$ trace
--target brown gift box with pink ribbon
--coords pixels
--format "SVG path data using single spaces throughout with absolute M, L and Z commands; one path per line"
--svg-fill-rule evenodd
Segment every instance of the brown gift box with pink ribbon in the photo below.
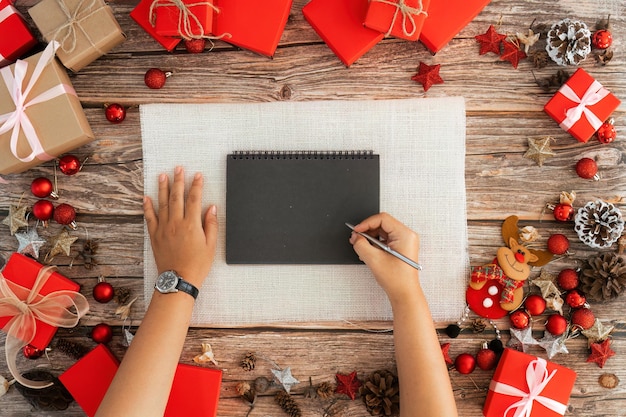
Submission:
M 92 141 L 94 136 L 82 108 L 80 101 L 75 92 L 66 71 L 54 58 L 54 50 L 57 45 L 54 41 L 42 52 L 8 66 L 0 69 L 0 175 L 19 173 Z

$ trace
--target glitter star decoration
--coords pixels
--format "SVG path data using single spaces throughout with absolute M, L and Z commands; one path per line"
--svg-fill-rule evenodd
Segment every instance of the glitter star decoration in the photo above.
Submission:
M 48 254 L 47 254 L 45 258 L 47 262 L 55 256 L 62 253 L 68 256 L 70 255 L 71 245 L 79 238 L 70 235 L 65 229 L 55 237 L 51 243 L 52 247 Z
M 335 390 L 336 393 L 345 394 L 353 400 L 355 400 L 357 394 L 362 383 L 358 380 L 356 371 L 354 371 L 347 375 L 337 373 L 336 376 L 337 386 Z
M 41 247 L 47 243 L 44 239 L 40 238 L 36 230 L 34 228 L 24 232 L 19 232 L 15 234 L 18 241 L 18 247 L 17 252 L 22 254 L 29 255 L 36 259 L 40 258 L 39 257 L 39 252 Z
M 435 84 L 443 84 L 444 81 L 439 74 L 440 64 L 430 66 L 420 61 L 418 69 L 418 73 L 411 78 L 413 80 L 422 85 L 425 92 L 431 87 Z
M 558 287 L 554 283 L 556 276 L 542 269 L 540 275 L 538 279 L 532 279 L 531 284 L 536 286 L 540 288 L 541 292 L 543 298 L 551 297 L 555 295 L 559 295 L 560 291 Z
M 475 38 L 478 43 L 480 43 L 480 50 L 478 54 L 483 55 L 489 52 L 492 52 L 498 55 L 500 55 L 501 44 L 504 39 L 506 39 L 506 35 L 498 34 L 493 25 L 490 25 L 488 29 L 484 34 L 476 35 Z
M 590 348 L 593 343 L 601 342 L 607 339 L 614 329 L 614 326 L 604 326 L 600 320 L 596 319 L 593 326 L 586 330 L 582 330 L 582 334 L 588 339 L 588 344 Z
M 512 42 L 507 41 L 503 41 L 503 51 L 500 57 L 500 60 L 506 61 L 510 62 L 513 68 L 517 69 L 520 60 L 527 58 L 526 53 L 520 49 L 518 45 Z
M 444 359 L 445 363 L 449 365 L 451 365 L 454 363 L 452 359 L 451 359 L 449 355 L 450 343 L 445 343 L 440 345 Z
M 601 369 L 609 358 L 615 355 L 615 353 L 610 347 L 611 339 L 607 339 L 600 343 L 592 343 L 590 349 L 591 347 L 591 353 L 585 362 L 593 362 L 597 364 Z
M 528 144 L 529 148 L 523 156 L 534 161 L 541 167 L 545 160 L 555 155 L 550 146 L 550 142 L 555 138 L 548 136 L 540 139 L 528 138 Z
M 526 353 L 529 349 L 530 346 L 537 345 L 538 341 L 532 337 L 532 330 L 530 326 L 520 330 L 512 328 L 510 329 L 511 337 L 506 346 L 508 346 Z
M 543 338 L 538 341 L 538 345 L 545 349 L 549 359 L 552 359 L 556 354 L 561 353 L 570 353 L 565 345 L 565 338 L 561 336 L 555 336 L 546 331 Z
M 291 371 L 290 366 L 282 370 L 272 369 L 271 371 L 275 379 L 278 383 L 282 385 L 286 392 L 289 393 L 292 386 L 298 384 L 300 381 L 293 377 Z
M 17 232 L 20 227 L 27 227 L 28 223 L 26 217 L 27 206 L 20 206 L 10 205 L 9 210 L 9 215 L 1 223 L 10 227 L 10 234 L 13 235 Z

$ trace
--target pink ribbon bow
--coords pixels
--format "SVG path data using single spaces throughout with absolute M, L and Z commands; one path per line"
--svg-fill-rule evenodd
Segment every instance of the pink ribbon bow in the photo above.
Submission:
M 559 92 L 578 105 L 571 108 L 566 111 L 566 118 L 560 123 L 560 127 L 567 132 L 584 114 L 591 125 L 596 131 L 603 123 L 588 107 L 596 104 L 606 97 L 610 93 L 598 81 L 594 80 L 581 98 L 576 94 L 569 85 L 565 84 L 560 88 Z
M 54 291 L 42 297 L 39 292 L 54 271 L 54 267 L 41 268 L 31 290 L 7 280 L 0 272 L 0 317 L 12 316 L 3 329 L 7 334 L 5 345 L 6 358 L 8 367 L 15 380 L 24 386 L 36 389 L 43 388 L 50 386 L 51 382 L 34 381 L 24 378 L 17 369 L 16 358 L 21 349 L 32 341 L 35 336 L 37 328 L 36 320 L 58 327 L 72 328 L 76 326 L 81 318 L 89 311 L 89 305 L 87 300 L 82 294 L 68 290 Z
M 496 393 L 516 397 L 520 397 L 521 399 L 509 406 L 504 412 L 503 417 L 507 417 L 510 411 L 516 410 L 512 417 L 530 417 L 531 415 L 534 402 L 536 401 L 558 414 L 563 415 L 567 409 L 567 405 L 545 396 L 540 395 L 544 389 L 557 372 L 556 368 L 549 375 L 547 369 L 547 361 L 541 358 L 537 358 L 529 363 L 526 369 L 526 383 L 529 391 L 524 391 L 510 385 L 492 380 L 489 389 Z

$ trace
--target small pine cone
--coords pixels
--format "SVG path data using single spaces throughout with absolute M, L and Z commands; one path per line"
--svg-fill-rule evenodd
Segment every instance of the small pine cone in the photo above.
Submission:
M 319 398 L 325 399 L 330 398 L 334 393 L 336 388 L 334 384 L 326 381 L 321 383 L 317 386 L 316 391 L 317 394 Z
M 65 338 L 61 338 L 55 341 L 55 348 L 63 353 L 68 356 L 76 360 L 80 359 L 87 354 L 90 350 L 90 348 L 78 342 L 75 342 Z
M 246 402 L 250 405 L 254 404 L 256 398 L 256 394 L 251 387 L 249 383 L 244 381 L 245 382 L 240 382 L 236 384 L 235 389 L 239 396 Z
M 301 417 L 301 411 L 298 405 L 290 394 L 285 391 L 280 391 L 276 394 L 275 399 L 279 406 L 291 417 Z
M 246 371 L 251 371 L 255 369 L 256 359 L 256 355 L 252 352 L 248 352 L 245 356 L 241 362 L 241 367 Z
M 472 328 L 474 333 L 483 333 L 486 328 L 486 324 L 485 320 L 478 318 L 472 321 Z
M 603 301 L 613 299 L 622 293 L 626 287 L 626 259 L 622 256 L 618 255 L 613 252 L 607 252 L 588 259 L 587 264 L 583 268 L 580 277 L 581 288 L 588 298 L 595 301 Z
M 541 69 L 547 66 L 549 62 L 549 56 L 547 52 L 545 51 L 535 51 L 530 54 L 530 58 L 533 63 L 534 67 L 538 69 Z
M 591 32 L 584 22 L 573 20 L 566 18 L 554 24 L 548 32 L 546 50 L 553 61 L 562 66 L 571 65 L 577 65 L 584 60 L 591 51 Z
M 114 298 L 116 303 L 120 305 L 124 305 L 128 303 L 130 299 L 131 295 L 131 291 L 129 288 L 125 287 L 118 287 L 120 288 L 115 288 Z
M 399 415 L 399 385 L 398 378 L 390 372 L 386 370 L 380 370 L 372 373 L 366 380 L 360 391 L 366 407 L 370 414 L 374 416 L 395 416 Z

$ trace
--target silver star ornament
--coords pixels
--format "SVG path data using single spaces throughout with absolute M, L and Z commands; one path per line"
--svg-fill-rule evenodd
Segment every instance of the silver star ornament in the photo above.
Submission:
M 549 359 L 552 359 L 556 354 L 561 353 L 570 353 L 565 345 L 565 337 L 561 336 L 555 336 L 546 331 L 543 338 L 538 341 L 538 343 L 542 348 L 546 350 L 547 355 Z
M 38 235 L 37 231 L 33 228 L 25 232 L 20 232 L 15 234 L 18 241 L 19 246 L 17 252 L 22 254 L 29 255 L 36 259 L 40 258 L 39 257 L 39 252 L 42 246 L 48 243 Z
M 290 367 L 284 368 L 286 369 L 280 370 L 272 369 L 271 371 L 274 376 L 275 380 L 282 385 L 286 392 L 289 393 L 292 386 L 297 384 L 301 382 L 292 376 Z
M 528 351 L 530 346 L 538 344 L 538 341 L 532 337 L 532 329 L 529 325 L 529 327 L 520 330 L 512 328 L 510 329 L 511 337 L 506 345 L 513 348 L 517 350 L 521 350 L 525 353 Z

